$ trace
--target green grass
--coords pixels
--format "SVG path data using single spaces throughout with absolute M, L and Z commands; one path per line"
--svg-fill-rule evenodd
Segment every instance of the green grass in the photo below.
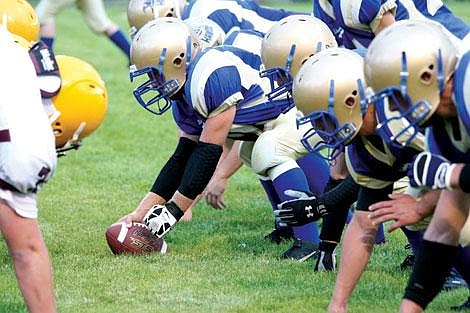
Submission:
M 274 246 L 261 239 L 272 228 L 272 215 L 269 204 L 253 174 L 244 167 L 233 179 L 226 193 L 228 208 L 223 211 L 216 211 L 201 203 L 195 209 L 193 222 L 180 224 L 166 237 L 172 251 L 170 255 L 130 256 L 114 257 L 107 247 L 104 236 L 105 229 L 121 216 L 134 209 L 151 185 L 157 172 L 171 152 L 176 141 L 177 132 L 170 113 L 159 118 L 141 109 L 132 98 L 126 59 L 106 39 L 92 34 L 84 24 L 78 12 L 70 8 L 59 16 L 56 52 L 80 57 L 94 65 L 106 81 L 110 99 L 107 115 L 100 129 L 87 139 L 82 148 L 60 159 L 56 174 L 40 193 L 40 224 L 53 261 L 58 308 L 60 312 L 94 313 L 151 312 L 325 312 L 335 280 L 335 273 L 313 274 L 313 264 L 278 261 L 278 257 L 289 245 Z M 350 304 L 351 312 L 396 312 L 408 275 L 398 270 L 398 265 L 405 256 L 403 235 L 397 233 L 388 236 L 388 243 L 376 249 L 369 266 L 355 292 Z M 14 275 L 4 241 L 0 241 L 0 312 L 26 312 Z M 441 294 L 430 306 L 429 312 L 446 312 L 449 306 L 462 302 L 467 295 L 465 290 Z M 127 30 L 124 7 L 114 6 L 109 9 L 110 16 Z M 458 4 L 462 10 L 467 6 Z

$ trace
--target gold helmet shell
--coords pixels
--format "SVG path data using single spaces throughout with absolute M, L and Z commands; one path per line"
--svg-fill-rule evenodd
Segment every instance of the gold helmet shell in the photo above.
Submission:
M 98 72 L 88 63 L 80 59 L 71 56 L 57 55 L 56 57 L 62 80 L 62 85 L 60 91 L 52 100 L 53 104 L 60 114 L 58 118 L 51 123 L 56 140 L 56 148 L 61 148 L 68 144 L 75 144 L 90 134 L 98 128 L 104 118 L 107 109 L 108 99 L 106 87 Z
M 265 69 L 276 68 L 285 68 L 292 46 L 295 45 L 295 50 L 292 61 L 290 65 L 290 73 L 294 77 L 303 63 L 311 56 L 323 49 L 337 47 L 337 43 L 333 34 L 325 23 L 319 19 L 309 15 L 292 15 L 282 19 L 272 26 L 263 38 L 261 50 L 261 56 Z
M 137 70 L 149 67 L 159 68 L 164 77 L 165 81 L 176 80 L 178 84 L 178 88 L 172 93 L 174 94 L 183 86 L 186 81 L 186 74 L 188 62 L 194 59 L 196 55 L 200 52 L 200 44 L 197 37 L 187 24 L 178 19 L 165 17 L 151 21 L 141 28 L 132 41 L 131 50 L 131 61 Z
M 34 10 L 28 2 L 24 0 L 0 0 L 0 19 L 2 19 L 5 15 L 7 20 L 6 22 L 7 28 L 11 33 L 22 37 L 29 41 L 37 41 L 39 37 L 40 25 L 36 12 Z
M 201 50 L 212 47 L 215 47 L 223 44 L 225 39 L 225 33 L 221 27 L 216 23 L 208 18 L 200 17 L 190 17 L 190 18 L 183 20 L 193 31 L 197 36 L 201 45 Z
M 144 26 L 148 22 L 156 18 L 161 17 L 170 17 L 181 18 L 182 11 L 186 2 L 178 0 L 130 0 L 128 6 L 127 14 L 128 22 L 130 26 L 138 30 Z
M 394 87 L 409 98 L 412 104 L 425 101 L 430 106 L 426 109 L 422 106 L 417 110 L 424 111 L 426 115 L 417 122 L 421 125 L 435 112 L 440 101 L 440 96 L 445 83 L 452 75 L 456 64 L 458 51 L 456 47 L 440 25 L 428 21 L 406 20 L 395 23 L 378 34 L 369 47 L 365 59 L 365 77 L 368 84 L 376 93 L 383 93 L 387 88 Z
M 351 50 L 341 48 L 325 49 L 309 58 L 301 67 L 294 80 L 293 89 L 294 102 L 299 110 L 305 115 L 298 120 L 300 124 L 310 123 L 323 140 L 334 150 L 348 144 L 357 134 L 361 128 L 366 107 L 365 82 L 363 71 L 363 57 Z

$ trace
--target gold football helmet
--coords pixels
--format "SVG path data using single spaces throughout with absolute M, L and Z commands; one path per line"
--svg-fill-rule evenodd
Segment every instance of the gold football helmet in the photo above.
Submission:
M 134 33 L 141 28 L 148 22 L 158 17 L 171 17 L 180 18 L 185 6 L 186 2 L 182 0 L 130 0 L 128 6 L 127 15 L 129 24 L 133 30 L 130 31 Z
M 225 39 L 225 33 L 221 27 L 216 23 L 208 18 L 200 17 L 194 17 L 183 20 L 193 31 L 197 36 L 199 40 L 201 46 L 201 50 L 208 48 L 217 46 L 222 45 Z
M 22 37 L 29 41 L 34 41 L 38 40 L 40 27 L 39 21 L 37 16 L 34 10 L 28 2 L 24 0 L 0 0 L 0 19 L 2 19 L 5 15 L 7 19 L 6 24 L 8 30 L 12 33 Z
M 325 148 L 329 149 L 329 159 L 334 159 L 355 136 L 360 130 L 367 105 L 365 94 L 365 81 L 363 71 L 363 58 L 358 54 L 350 50 L 342 48 L 335 48 L 322 51 L 307 60 L 302 66 L 296 76 L 293 85 L 294 102 L 298 109 L 305 115 L 297 119 L 298 125 L 310 123 L 312 128 L 305 133 L 301 141 L 308 151 L 315 152 Z M 310 145 L 311 138 L 317 134 L 323 140 Z
M 187 69 L 188 65 L 200 51 L 200 44 L 198 38 L 187 24 L 178 19 L 164 17 L 166 18 L 158 18 L 148 23 L 142 28 L 138 32 L 133 40 L 131 47 L 131 61 L 132 63 L 130 75 L 132 81 L 136 78 L 143 75 L 148 77 L 148 80 L 136 87 L 133 93 L 136 99 L 144 108 L 153 113 L 158 115 L 162 114 L 171 107 L 171 101 L 170 97 L 179 91 L 183 86 L 186 81 Z
M 100 125 L 104 117 L 107 108 L 108 98 L 105 84 L 96 70 L 88 63 L 77 58 L 69 56 L 59 55 L 56 57 L 62 80 L 62 85 L 60 91 L 56 96 L 52 98 L 52 102 L 60 115 L 51 123 L 56 140 L 56 147 L 59 153 L 71 149 L 77 149 L 81 144 L 81 140 L 97 129 Z
M 321 20 L 309 15 L 291 15 L 280 20 L 267 32 L 263 39 L 261 49 L 261 56 L 263 65 L 265 69 L 261 72 L 261 76 L 270 78 L 272 87 L 271 98 L 290 91 L 292 83 L 292 78 L 295 77 L 301 66 L 309 57 L 324 49 L 338 47 L 334 36 L 326 24 Z
M 397 140 L 400 144 L 405 145 L 414 138 L 410 134 L 418 135 L 418 126 L 423 126 L 437 108 L 445 84 L 452 75 L 457 61 L 457 49 L 440 25 L 425 21 L 408 20 L 397 22 L 384 30 L 374 39 L 368 49 L 365 59 L 365 76 L 368 83 L 373 89 L 375 93 L 374 100 L 380 124 L 378 129 L 387 128 L 390 122 L 399 118 L 406 118 L 409 122 L 405 127 L 417 129 L 405 129 L 403 133 L 407 136 L 406 140 Z M 396 134 L 388 138 L 383 136 L 385 140 L 395 141 L 400 134 Z M 394 110 L 397 114 L 388 118 Z

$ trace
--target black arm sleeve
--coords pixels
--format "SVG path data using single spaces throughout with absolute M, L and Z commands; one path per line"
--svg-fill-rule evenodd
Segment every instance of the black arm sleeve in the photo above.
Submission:
M 327 191 L 318 198 L 325 204 L 328 211 L 332 211 L 339 207 L 350 207 L 357 199 L 359 190 L 359 186 L 353 179 L 349 174 L 347 177 L 338 184 L 338 183 L 329 182 L 327 186 Z
M 470 193 L 470 164 L 465 164 L 465 165 L 462 170 L 459 177 L 459 184 L 461 189 L 466 193 Z
M 180 184 L 178 188 L 179 192 L 190 199 L 194 199 L 204 190 L 214 173 L 223 150 L 222 146 L 218 145 L 199 141 L 188 161 Z
M 197 145 L 196 142 L 184 137 L 181 137 L 175 151 L 161 170 L 150 191 L 157 194 L 162 197 L 167 201 L 170 200 L 180 184 L 187 162 Z

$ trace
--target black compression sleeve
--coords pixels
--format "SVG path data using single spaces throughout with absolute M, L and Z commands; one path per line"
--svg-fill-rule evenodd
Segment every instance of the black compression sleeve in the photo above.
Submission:
M 466 193 L 470 193 L 470 164 L 465 164 L 465 165 L 462 170 L 459 177 L 459 185 L 463 192 L 464 191 Z
M 198 144 L 196 142 L 184 137 L 181 137 L 173 155 L 169 159 L 165 165 L 161 170 L 150 191 L 157 194 L 162 197 L 167 201 L 171 198 L 178 187 L 181 181 L 187 161 Z
M 181 182 L 178 188 L 179 192 L 190 199 L 194 199 L 204 190 L 214 173 L 223 150 L 222 146 L 218 145 L 199 141 L 187 163 Z
M 358 196 L 359 186 L 353 179 L 350 175 L 349 175 L 336 186 L 329 190 L 318 198 L 323 201 L 326 207 L 329 211 L 334 210 L 338 207 L 349 207 L 356 201 Z M 329 181 L 328 184 L 335 184 Z
M 409 279 L 405 292 L 404 298 L 413 301 L 424 309 L 434 298 L 440 291 L 454 261 L 457 251 L 457 247 L 431 241 L 423 240 L 419 248 L 416 258 L 414 262 L 413 271 Z
M 357 198 L 357 192 L 351 192 L 352 189 L 359 189 L 355 187 L 351 188 L 351 175 L 346 179 L 336 180 L 330 177 L 330 178 L 324 191 L 328 194 L 337 187 L 338 190 L 346 189 L 350 192 L 355 194 L 354 200 L 351 203 L 351 199 L 347 199 L 344 201 L 338 201 L 335 203 L 330 199 L 327 200 L 329 205 L 335 205 L 332 207 L 326 206 L 331 212 L 323 218 L 323 224 L 321 229 L 320 238 L 322 241 L 320 244 L 320 248 L 322 248 L 323 241 L 338 242 L 340 241 L 341 237 L 346 221 L 349 209 L 351 205 Z M 334 191 L 326 198 L 336 198 L 335 193 L 339 191 Z M 341 184 L 347 179 L 350 179 L 342 187 Z M 324 251 L 332 252 L 331 249 L 320 249 Z M 327 243 L 326 245 L 334 246 Z M 354 197 L 352 194 L 350 198 Z M 354 186 L 358 185 L 354 183 Z

